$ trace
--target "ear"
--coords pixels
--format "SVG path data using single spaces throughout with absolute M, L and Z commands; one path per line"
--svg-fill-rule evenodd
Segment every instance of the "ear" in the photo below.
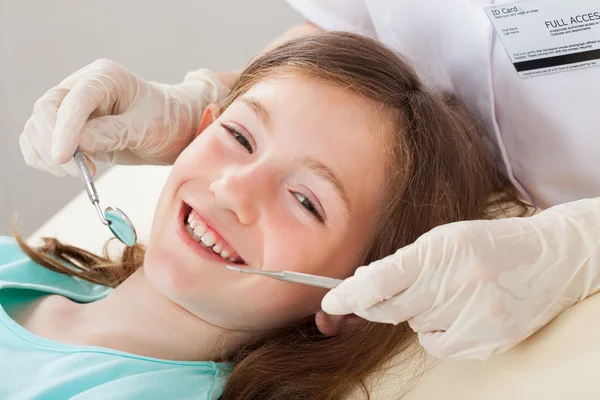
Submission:
M 315 322 L 320 332 L 325 335 L 331 337 L 339 334 L 346 328 L 350 326 L 354 326 L 364 319 L 354 314 L 344 315 L 330 315 L 321 310 L 315 314 Z
M 208 126 L 212 124 L 217 117 L 217 104 L 209 104 L 205 109 L 202 115 L 196 134 L 194 135 L 194 139 L 198 137 Z
M 315 318 L 315 322 L 320 332 L 326 336 L 334 336 L 338 335 L 341 331 L 343 323 L 347 316 L 341 315 L 330 315 L 321 310 L 316 313 Z

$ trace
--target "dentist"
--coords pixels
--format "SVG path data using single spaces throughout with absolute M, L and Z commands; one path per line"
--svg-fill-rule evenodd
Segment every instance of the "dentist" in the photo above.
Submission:
M 537 57 L 529 60 L 517 44 L 527 42 L 530 29 L 562 29 L 548 24 L 563 6 L 569 8 L 575 18 L 584 14 L 591 18 L 600 10 L 596 0 L 535 0 L 528 3 L 538 11 L 529 13 L 520 3 L 502 8 L 503 0 L 288 0 L 308 21 L 292 28 L 271 45 L 321 30 L 344 30 L 377 38 L 411 60 L 418 71 L 439 88 L 456 94 L 487 129 L 498 167 L 531 202 L 544 211 L 532 217 L 460 222 L 438 227 L 420 237 L 415 243 L 356 271 L 355 275 L 325 296 L 318 322 L 323 333 L 334 334 L 340 327 L 340 315 L 355 314 L 368 320 L 396 324 L 407 320 L 428 353 L 441 358 L 485 358 L 515 346 L 573 304 L 600 290 L 600 56 L 600 44 L 566 55 L 552 52 L 567 35 L 546 33 Z M 78 174 L 72 156 L 78 145 L 88 156 L 92 172 L 96 161 L 127 164 L 171 164 L 192 138 L 205 105 L 219 100 L 236 77 L 236 72 L 216 74 L 206 70 L 190 72 L 181 84 L 169 85 L 146 81 L 109 60 L 98 60 L 73 74 L 39 98 L 19 140 L 26 164 L 61 176 Z M 499 36 L 492 23 L 495 12 L 508 15 L 514 11 L 521 19 L 512 20 L 517 28 L 515 39 Z M 600 24 L 573 33 L 584 39 L 600 34 Z M 494 22 L 501 33 L 503 18 Z M 484 6 L 495 5 L 494 11 L 484 11 Z

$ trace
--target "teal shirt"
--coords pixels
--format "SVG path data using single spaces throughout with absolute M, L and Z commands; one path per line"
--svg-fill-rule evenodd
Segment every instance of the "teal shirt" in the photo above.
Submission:
M 0 236 L 0 399 L 22 400 L 45 399 L 75 399 L 80 400 L 103 399 L 170 399 L 219 399 L 231 368 L 230 363 L 204 362 L 178 362 L 145 357 L 100 347 L 70 345 L 36 336 L 23 328 L 8 316 L 6 311 L 47 294 L 59 294 L 79 302 L 93 302 L 106 296 L 112 289 L 48 270 L 35 263 L 24 254 L 12 238 Z

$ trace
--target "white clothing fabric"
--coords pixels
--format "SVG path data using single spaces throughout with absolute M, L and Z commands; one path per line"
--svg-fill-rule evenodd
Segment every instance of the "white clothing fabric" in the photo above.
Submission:
M 498 165 L 519 189 L 539 207 L 543 208 L 579 199 L 600 196 L 600 68 L 596 67 L 523 79 L 519 77 L 483 8 L 488 5 L 508 2 L 502 0 L 289 0 L 287 1 L 310 21 L 325 30 L 342 30 L 366 35 L 378 39 L 410 60 L 420 74 L 434 86 L 457 95 L 483 124 L 490 136 L 490 144 L 494 146 Z

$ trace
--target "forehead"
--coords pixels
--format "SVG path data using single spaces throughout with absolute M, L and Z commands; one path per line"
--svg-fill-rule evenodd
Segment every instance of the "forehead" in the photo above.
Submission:
M 329 137 L 333 137 L 345 128 L 353 127 L 352 132 L 369 135 L 368 140 L 381 141 L 382 137 L 381 133 L 375 134 L 376 127 L 383 118 L 381 112 L 376 112 L 376 108 L 372 102 L 336 85 L 330 84 L 314 78 L 310 78 L 294 75 L 289 75 L 265 79 L 252 86 L 241 98 L 257 99 L 268 108 L 273 120 L 277 119 L 286 124 L 286 130 L 289 130 L 289 122 L 293 121 L 298 128 L 302 128 L 306 131 L 329 129 Z
M 386 161 L 384 157 L 386 142 L 384 130 L 377 127 L 386 125 L 382 114 L 373 103 L 356 95 L 345 89 L 315 79 L 296 76 L 269 78 L 254 85 L 241 98 L 256 100 L 264 105 L 270 116 L 271 128 L 273 139 L 281 144 L 285 142 L 297 157 L 309 156 L 315 158 L 329 167 L 339 176 L 347 190 L 352 205 L 362 205 L 373 202 L 382 191 Z M 245 108 L 249 114 L 253 114 L 251 108 L 241 100 L 235 102 L 236 107 Z

